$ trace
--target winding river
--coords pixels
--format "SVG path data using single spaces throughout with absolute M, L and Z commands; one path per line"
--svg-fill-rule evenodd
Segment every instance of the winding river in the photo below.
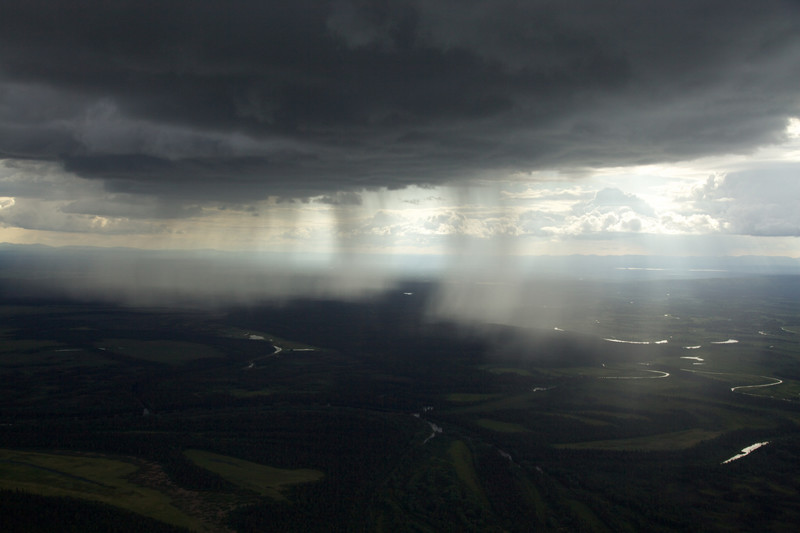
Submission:
M 772 381 L 768 383 L 745 385 L 735 386 L 730 389 L 732 392 L 736 392 L 742 389 L 761 388 L 775 386 L 783 383 L 783 380 L 778 378 L 767 376 L 750 376 L 743 374 L 705 371 L 689 369 L 680 369 L 687 372 L 703 374 L 725 375 L 732 376 L 736 376 L 757 377 Z
M 734 392 L 740 389 L 759 388 L 774 386 L 783 383 L 783 380 L 777 378 L 765 376 L 757 376 L 766 379 L 770 379 L 775 381 L 763 384 L 747 385 L 732 387 L 730 391 Z
M 768 444 L 769 444 L 769 441 L 763 441 L 765 442 L 760 442 L 749 446 L 742 449 L 740 453 L 722 462 L 721 464 L 726 464 L 744 457 L 759 448 Z
M 598 376 L 599 379 L 652 379 L 665 378 L 670 376 L 670 373 L 662 371 L 646 369 L 642 371 L 659 374 L 654 376 Z

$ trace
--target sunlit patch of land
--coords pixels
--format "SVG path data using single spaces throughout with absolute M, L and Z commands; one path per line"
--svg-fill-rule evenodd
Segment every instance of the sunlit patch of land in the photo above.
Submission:
M 485 496 L 479 482 L 478 474 L 475 470 L 473 456 L 466 444 L 460 440 L 452 441 L 452 443 L 448 449 L 448 453 L 459 479 L 477 495 L 485 500 Z
M 508 433 L 517 433 L 530 431 L 523 426 L 519 424 L 500 421 L 490 419 L 482 418 L 475 421 L 476 425 L 489 429 L 493 431 Z
M 218 474 L 238 487 L 278 500 L 287 500 L 283 493 L 289 486 L 319 481 L 324 475 L 321 471 L 309 469 L 296 469 L 292 470 L 277 468 L 232 457 L 201 450 L 191 449 L 184 452 L 187 457 L 200 466 Z
M 574 443 L 556 444 L 555 447 L 565 449 L 629 450 L 654 451 L 667 451 L 685 449 L 696 445 L 701 442 L 715 438 L 723 433 L 719 431 L 712 431 L 704 429 L 697 428 L 687 430 L 633 438 L 595 441 Z
M 567 419 L 578 422 L 585 425 L 592 426 L 607 426 L 612 425 L 612 422 L 600 418 L 596 416 L 584 416 L 580 414 L 575 414 L 558 412 L 543 413 L 549 417 L 553 417 L 561 419 Z
M 134 464 L 119 460 L 95 456 L 68 454 L 42 453 L 18 450 L 0 449 L 0 488 L 13 489 L 49 496 L 68 496 L 106 503 L 168 523 L 198 531 L 207 530 L 202 521 L 187 514 L 174 506 L 169 496 L 157 490 L 131 482 L 130 477 L 140 468 Z

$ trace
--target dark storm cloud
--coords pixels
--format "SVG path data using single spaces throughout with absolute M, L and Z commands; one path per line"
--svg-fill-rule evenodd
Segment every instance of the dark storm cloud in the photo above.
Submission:
M 347 192 L 338 192 L 333 195 L 326 195 L 318 199 L 318 202 L 331 205 L 361 205 L 362 199 L 358 193 L 349 191 Z
M 0 157 L 54 160 L 79 176 L 104 180 L 111 192 L 154 194 L 173 199 L 246 201 L 271 195 L 286 198 L 335 197 L 337 191 L 438 183 L 535 169 L 648 163 L 747 149 L 781 140 L 787 116 L 800 114 L 800 6 L 788 1 L 553 2 L 549 1 L 257 1 L 85 2 L 49 0 L 8 3 L 0 18 Z

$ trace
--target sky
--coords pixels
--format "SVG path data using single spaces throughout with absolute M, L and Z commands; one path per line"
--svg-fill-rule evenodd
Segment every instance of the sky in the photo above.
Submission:
M 33 0 L 5 5 L 0 23 L 0 243 L 168 250 L 208 250 L 283 253 L 289 262 L 312 253 L 335 265 L 368 254 L 444 257 L 444 262 L 546 255 L 758 255 L 800 257 L 800 4 L 793 1 L 575 1 L 464 0 L 130 1 Z

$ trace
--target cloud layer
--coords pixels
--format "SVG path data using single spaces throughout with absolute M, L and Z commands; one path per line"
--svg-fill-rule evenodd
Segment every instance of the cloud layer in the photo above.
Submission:
M 83 178 L 99 180 L 106 192 L 118 199 L 139 195 L 157 199 L 145 207 L 105 203 L 105 213 L 156 209 L 161 216 L 186 216 L 191 206 L 211 202 L 246 202 L 272 197 L 302 199 L 321 197 L 333 205 L 358 204 L 358 190 L 465 182 L 540 169 L 574 169 L 682 160 L 706 155 L 745 151 L 784 139 L 787 117 L 800 114 L 800 74 L 795 63 L 800 51 L 800 5 L 789 1 L 739 2 L 704 0 L 657 2 L 501 1 L 382 1 L 83 2 L 50 0 L 11 3 L 0 18 L 0 158 L 50 161 Z M 627 218 L 597 223 L 632 229 L 650 215 L 629 201 Z M 791 234 L 794 230 L 748 220 L 742 212 L 741 232 Z M 613 212 L 613 198 L 598 197 L 592 212 Z M 64 213 L 98 212 L 77 200 Z M 431 225 L 464 225 L 463 219 L 431 220 Z

